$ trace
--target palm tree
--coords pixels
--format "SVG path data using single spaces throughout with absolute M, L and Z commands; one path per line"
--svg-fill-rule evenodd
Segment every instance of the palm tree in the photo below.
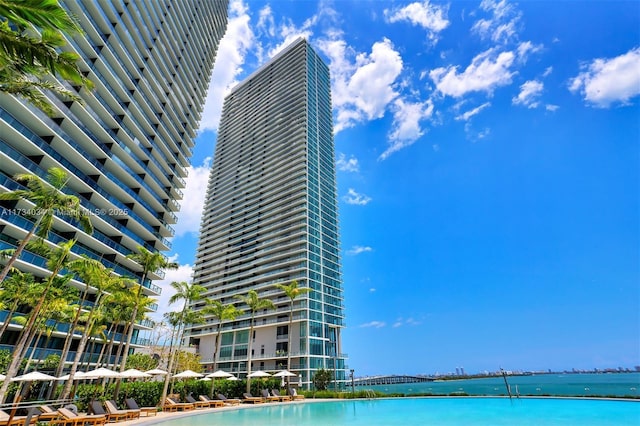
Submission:
M 289 296 L 290 302 L 289 322 L 288 331 L 287 358 L 287 370 L 290 371 L 291 369 L 291 338 L 292 332 L 293 310 L 294 300 L 299 296 L 305 293 L 313 291 L 313 289 L 306 287 L 298 287 L 298 283 L 295 279 L 288 285 L 280 284 L 276 284 L 275 287 L 283 291 L 288 298 Z M 287 376 L 287 381 L 289 379 Z
M 252 343 L 253 337 L 254 321 L 255 313 L 260 310 L 265 309 L 274 309 L 275 306 L 271 300 L 259 298 L 257 292 L 254 290 L 249 290 L 246 295 L 236 295 L 235 297 L 247 305 L 251 313 L 250 328 L 249 333 L 248 350 L 247 354 L 248 358 L 247 367 L 247 379 L 246 392 L 250 392 L 250 384 L 251 378 L 249 377 L 251 373 Z
M 169 305 L 173 304 L 180 301 L 185 301 L 181 312 L 168 318 L 176 330 L 178 349 L 181 345 L 186 325 L 197 323 L 202 321 L 202 313 L 195 311 L 189 311 L 189 305 L 193 302 L 202 299 L 202 294 L 206 289 L 199 285 L 183 281 L 179 282 L 173 281 L 170 286 L 177 292 L 169 299 Z M 169 350 L 169 359 L 168 370 L 171 374 L 175 357 L 175 351 L 172 350 L 173 340 Z M 169 382 L 169 373 L 165 379 L 163 391 L 160 401 L 164 401 L 167 394 Z
M 76 241 L 70 240 L 60 244 L 51 250 L 41 239 L 38 244 L 33 244 L 33 250 L 38 252 L 47 258 L 47 267 L 50 271 L 50 275 L 44 284 L 41 295 L 33 309 L 30 311 L 29 319 L 23 329 L 20 337 L 14 348 L 13 357 L 11 362 L 7 369 L 5 380 L 0 388 L 0 403 L 4 402 L 4 400 L 11 378 L 15 377 L 31 337 L 34 330 L 34 326 L 51 288 L 56 282 L 63 281 L 70 281 L 71 275 L 60 277 L 58 275 L 63 268 L 70 267 L 74 261 L 69 259 L 71 253 L 71 249 Z
M 77 197 L 63 193 L 62 189 L 67 185 L 67 173 L 59 168 L 53 167 L 48 170 L 48 176 L 46 182 L 36 175 L 30 174 L 18 174 L 13 178 L 17 181 L 25 184 L 27 189 L 21 189 L 8 192 L 0 193 L 0 200 L 24 200 L 34 204 L 32 214 L 36 219 L 28 234 L 20 243 L 0 274 L 0 284 L 3 281 L 14 263 L 20 255 L 34 234 L 46 239 L 54 221 L 54 215 L 59 214 L 77 219 L 87 233 L 91 233 L 93 229 L 88 214 L 83 210 Z
M 223 305 L 219 300 L 207 300 L 207 304 L 203 311 L 205 315 L 213 315 L 218 320 L 216 340 L 213 358 L 213 370 L 216 371 L 218 353 L 220 348 L 221 341 L 222 323 L 225 321 L 231 321 L 244 312 L 231 304 Z
M 64 34 L 78 34 L 83 32 L 75 21 L 59 4 L 57 0 L 0 0 L 0 73 L 0 92 L 22 97 L 34 105 L 51 115 L 54 110 L 40 89 L 49 90 L 72 100 L 80 101 L 80 98 L 60 84 L 54 83 L 46 77 L 57 75 L 77 86 L 92 88 L 93 84 L 84 77 L 77 63 L 80 56 L 72 52 L 61 52 L 60 48 L 66 45 Z
M 160 252 L 152 252 L 141 246 L 138 246 L 138 253 L 133 253 L 126 256 L 141 265 L 143 269 L 143 273 L 139 285 L 134 286 L 135 290 L 135 302 L 131 317 L 131 323 L 128 330 L 124 352 L 121 362 L 120 368 L 120 372 L 124 371 L 131 341 L 133 336 L 134 327 L 138 314 L 138 302 L 142 294 L 142 288 L 146 280 L 149 273 L 154 271 L 168 269 L 177 269 L 179 265 L 176 263 L 168 261 Z
M 35 286 L 35 279 L 33 275 L 29 273 L 25 273 L 13 268 L 10 276 L 2 282 L 3 290 L 0 299 L 4 305 L 4 309 L 8 310 L 8 314 L 0 328 L 0 338 L 4 334 L 19 306 L 28 304 L 30 300 L 38 300 L 33 297 L 32 291 Z
M 88 291 L 89 283 L 97 289 L 93 308 L 89 310 L 87 317 L 84 320 L 84 332 L 81 337 L 77 348 L 75 357 L 69 373 L 70 377 L 66 382 L 61 395 L 62 400 L 67 398 L 75 374 L 82 358 L 86 346 L 91 336 L 90 330 L 92 329 L 96 321 L 102 317 L 102 299 L 116 289 L 124 287 L 128 284 L 129 279 L 112 275 L 113 270 L 106 268 L 100 264 L 87 267 L 83 264 L 81 268 L 77 269 L 81 277 L 87 284 L 87 289 L 84 291 Z

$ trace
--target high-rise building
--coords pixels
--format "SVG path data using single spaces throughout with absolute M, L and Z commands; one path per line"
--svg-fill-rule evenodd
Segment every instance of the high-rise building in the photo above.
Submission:
M 252 339 L 251 371 L 262 370 L 274 371 L 286 368 L 290 356 L 292 369 L 304 386 L 308 386 L 315 370 L 322 368 L 332 371 L 339 382 L 345 379 L 345 356 L 341 349 L 341 331 L 344 326 L 344 313 L 334 148 L 329 69 L 305 39 L 298 39 L 232 90 L 224 102 L 212 170 L 210 174 L 194 271 L 193 282 L 206 288 L 205 298 L 233 304 L 246 312 L 232 321 L 222 323 L 221 346 L 216 358 L 216 367 L 243 375 L 247 372 L 249 339 Z M 204 324 L 194 326 L 189 330 L 191 343 L 197 346 L 203 362 L 208 369 L 213 368 L 216 337 L 219 325 L 215 317 L 208 316 Z M 249 337 L 251 312 L 236 296 L 246 295 L 249 290 L 255 290 L 260 298 L 269 298 L 277 308 L 255 312 L 254 335 Z M 302 287 L 310 287 L 312 291 L 298 296 L 293 303 L 293 325 L 289 330 L 290 299 L 273 284 L 289 284 L 295 280 Z M 202 309 L 204 302 L 193 303 L 194 310 Z
M 98 260 L 118 274 L 142 279 L 142 266 L 125 257 L 141 246 L 152 252 L 168 251 L 184 182 L 219 42 L 226 31 L 228 0 L 201 0 L 179 1 L 157 0 L 106 0 L 86 1 L 64 0 L 60 3 L 78 20 L 84 33 L 68 39 L 65 48 L 80 55 L 79 65 L 84 75 L 94 83 L 94 90 L 81 89 L 62 82 L 69 89 L 77 93 L 83 102 L 66 101 L 46 93 L 54 108 L 53 116 L 49 116 L 16 97 L 0 94 L 0 192 L 11 191 L 23 187 L 13 177 L 20 172 L 45 177 L 49 168 L 58 166 L 70 176 L 65 191 L 78 197 L 83 207 L 92 214 L 93 234 L 87 234 L 70 218 L 57 216 L 48 240 L 53 244 L 74 238 L 73 257 L 84 255 Z M 0 249 L 11 249 L 26 236 L 33 223 L 25 214 L 28 204 L 3 201 L 0 205 Z M 40 277 L 47 276 L 45 259 L 26 251 L 13 266 Z M 61 323 L 43 353 L 59 353 L 68 327 Z M 160 288 L 151 282 L 162 277 L 162 272 L 152 271 L 142 286 L 148 296 L 159 296 Z M 21 328 L 13 324 L 2 337 L 0 348 L 11 349 Z M 138 332 L 149 328 L 148 321 L 137 324 L 132 348 L 146 344 Z M 124 338 L 121 327 L 115 334 L 116 343 Z M 73 279 L 72 284 L 83 290 L 83 284 Z M 1 311 L 0 322 L 6 318 L 6 311 Z

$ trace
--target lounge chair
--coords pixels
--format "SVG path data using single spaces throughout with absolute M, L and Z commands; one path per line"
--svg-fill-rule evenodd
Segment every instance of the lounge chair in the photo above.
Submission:
M 100 401 L 94 400 L 89 402 L 90 414 L 101 415 L 106 416 L 108 422 L 112 421 L 117 422 L 123 420 L 128 420 L 128 416 L 127 413 L 111 413 L 106 411 Z
M 163 405 L 163 410 L 168 411 L 175 411 L 182 410 L 182 411 L 195 409 L 194 405 L 190 403 L 187 403 L 177 402 L 172 399 L 168 397 L 167 397 L 164 404 Z
M 276 389 L 272 389 L 271 392 L 274 397 L 278 397 L 281 402 L 286 401 L 291 401 L 292 399 L 293 398 L 289 395 L 281 395 L 279 391 Z
M 37 421 L 40 422 L 44 422 L 49 421 L 55 419 L 59 417 L 59 413 L 52 406 L 48 405 L 41 405 L 37 407 L 40 411 L 42 413 L 38 415 L 38 417 Z
M 291 396 L 293 400 L 303 400 L 305 399 L 304 395 L 301 395 L 297 394 L 297 392 L 295 388 L 291 388 L 291 386 L 288 390 L 289 395 Z
M 15 416 L 11 417 L 10 414 L 4 411 L 0 410 L 0 426 L 16 426 L 24 424 L 27 416 Z M 31 423 L 35 423 L 37 418 L 36 416 L 32 416 Z M 12 421 L 9 421 L 10 417 Z
M 276 396 L 271 395 L 267 389 L 262 389 L 261 392 L 262 398 L 268 402 L 276 402 L 280 401 L 280 398 Z
M 199 395 L 200 402 L 201 401 L 209 403 L 209 407 L 218 407 L 223 406 L 226 404 L 221 400 L 214 400 L 207 397 L 209 396 L 203 395 Z
M 107 419 L 105 415 L 82 415 L 76 414 L 70 410 L 66 408 L 59 408 L 57 412 L 61 415 L 58 420 L 54 420 L 49 424 L 58 425 L 71 425 L 75 426 L 84 425 L 105 425 Z
M 263 398 L 259 397 L 255 397 L 249 393 L 243 393 L 242 395 L 243 397 L 242 402 L 245 403 L 254 403 L 252 404 L 258 403 L 262 403 L 264 402 Z
M 219 393 L 217 394 L 217 398 L 227 405 L 237 405 L 241 403 L 241 401 L 240 399 L 228 398 L 223 394 Z
M 116 404 L 115 400 L 105 400 L 105 406 L 109 414 L 126 415 L 127 420 L 138 419 L 140 416 L 140 409 L 119 409 Z
M 196 409 L 201 408 L 207 408 L 209 407 L 209 403 L 204 401 L 198 400 L 197 400 L 190 395 L 189 395 L 185 398 L 188 403 L 190 403 L 194 405 Z
M 141 415 L 144 414 L 145 416 L 149 416 L 153 414 L 154 416 L 157 415 L 158 410 L 157 407 L 140 407 L 135 400 L 136 399 L 131 398 L 127 398 L 126 400 L 125 398 L 125 403 L 128 409 L 136 410 L 140 410 Z

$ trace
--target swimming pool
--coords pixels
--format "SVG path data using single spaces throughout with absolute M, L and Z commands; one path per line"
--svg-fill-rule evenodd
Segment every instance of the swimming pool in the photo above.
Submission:
M 279 403 L 266 406 L 218 412 L 212 411 L 163 421 L 145 422 L 145 425 L 158 424 L 164 426 L 208 426 L 213 424 L 235 426 L 276 426 L 285 425 L 308 426 L 394 426 L 429 425 L 450 426 L 454 425 L 477 426 L 517 425 L 522 426 L 606 426 L 636 426 L 640 424 L 640 402 L 630 401 L 525 398 L 510 400 L 506 398 L 401 398 L 364 400 L 310 401 L 302 403 Z

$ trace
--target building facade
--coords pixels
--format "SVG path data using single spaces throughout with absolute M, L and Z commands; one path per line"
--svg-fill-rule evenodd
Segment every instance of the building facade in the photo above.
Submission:
M 319 368 L 332 370 L 338 382 L 345 380 L 346 356 L 342 352 L 341 331 L 344 326 L 344 312 L 329 69 L 305 39 L 298 39 L 231 91 L 224 102 L 213 164 L 209 179 L 192 282 L 206 288 L 205 298 L 235 305 L 245 313 L 230 322 L 222 322 L 221 347 L 216 359 L 216 367 L 242 375 L 247 373 L 249 339 L 252 339 L 251 371 L 261 370 L 272 371 L 285 369 L 290 355 L 292 369 L 304 387 L 309 385 L 314 373 Z M 189 330 L 191 343 L 197 346 L 203 362 L 208 369 L 213 369 L 216 338 L 219 325 L 215 317 L 208 316 L 204 324 L 194 326 Z M 236 296 L 246 295 L 249 290 L 255 290 L 260 298 L 269 298 L 276 308 L 255 312 L 254 335 L 249 337 L 251 312 Z M 273 284 L 289 284 L 294 281 L 313 290 L 296 298 L 293 303 L 293 325 L 289 330 L 290 299 Z M 191 306 L 196 310 L 204 308 L 204 302 L 200 301 Z
M 0 192 L 24 188 L 13 177 L 19 173 L 35 174 L 45 179 L 50 167 L 62 168 L 69 175 L 66 192 L 78 197 L 84 209 L 90 213 L 94 232 L 89 234 L 68 218 L 57 216 L 48 240 L 54 244 L 74 238 L 73 257 L 84 255 L 100 261 L 117 274 L 142 279 L 143 267 L 125 256 L 143 247 L 152 252 L 162 252 L 170 249 L 173 230 L 198 126 L 219 43 L 226 30 L 228 1 L 210 0 L 171 1 L 167 0 L 107 0 L 85 1 L 64 0 L 60 3 L 77 19 L 84 33 L 68 39 L 65 48 L 80 55 L 79 65 L 84 75 L 94 83 L 94 90 L 87 90 L 61 82 L 81 98 L 82 102 L 69 102 L 47 94 L 55 110 L 52 117 L 13 96 L 0 95 Z M 0 249 L 12 249 L 26 236 L 33 223 L 26 214 L 29 204 L 3 201 L 0 205 Z M 42 278 L 47 275 L 45 259 L 26 251 L 13 266 Z M 60 324 L 39 356 L 60 352 L 68 326 Z M 160 288 L 151 281 L 163 278 L 160 272 L 151 272 L 143 286 L 144 293 L 152 297 L 160 294 Z M 11 349 L 21 326 L 12 324 L 0 342 L 0 349 Z M 140 337 L 140 330 L 149 329 L 150 322 L 141 322 L 136 327 L 131 349 L 149 343 Z M 121 329 L 115 332 L 116 342 L 125 339 Z M 81 290 L 85 285 L 73 279 L 71 283 Z M 5 320 L 7 312 L 1 311 L 0 322 Z M 67 361 L 73 360 L 75 353 L 70 353 Z

